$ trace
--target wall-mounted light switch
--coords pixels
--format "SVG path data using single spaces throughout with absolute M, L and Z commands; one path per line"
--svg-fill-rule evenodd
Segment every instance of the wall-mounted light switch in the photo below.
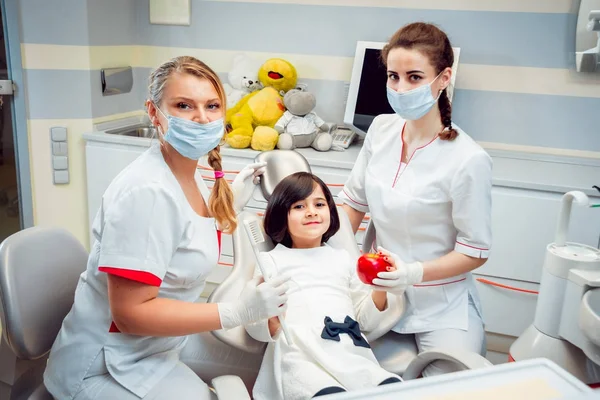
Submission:
M 63 170 L 59 171 L 53 171 L 53 180 L 54 184 L 68 184 L 69 182 L 69 172 L 66 170 Z
M 52 159 L 53 179 L 54 184 L 69 184 L 68 157 L 67 131 L 66 127 L 50 127 L 50 139 Z
M 68 160 L 66 156 L 53 156 L 53 166 L 54 170 L 67 170 L 68 168 Z
M 51 130 L 51 140 L 55 142 L 66 142 L 67 140 L 67 129 L 64 127 L 52 127 Z
M 53 156 L 67 156 L 67 143 L 65 142 L 53 142 L 52 145 L 52 152 Z

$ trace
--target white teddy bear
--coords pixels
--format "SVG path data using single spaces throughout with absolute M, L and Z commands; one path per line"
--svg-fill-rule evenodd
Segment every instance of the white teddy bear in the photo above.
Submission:
M 225 83 L 224 86 L 227 98 L 227 107 L 230 108 L 234 106 L 244 96 L 252 92 L 262 89 L 263 87 L 258 78 L 258 74 L 261 64 L 256 60 L 244 54 L 239 54 L 234 57 L 231 69 L 228 74 L 228 79 L 229 83 Z

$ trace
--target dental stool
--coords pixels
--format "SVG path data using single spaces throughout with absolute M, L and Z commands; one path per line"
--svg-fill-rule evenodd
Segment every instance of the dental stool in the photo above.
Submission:
M 492 365 L 488 360 L 476 353 L 467 353 L 433 349 L 417 355 L 417 347 L 413 336 L 388 333 L 393 325 L 379 326 L 377 331 L 364 332 L 383 368 L 399 375 L 405 380 L 418 378 L 428 365 L 435 361 L 446 360 L 456 365 L 457 370 L 472 369 L 487 367 Z M 255 212 L 242 211 L 238 216 L 238 228 L 232 235 L 233 242 L 234 264 L 231 272 L 225 280 L 213 290 L 207 301 L 215 303 L 237 300 L 246 283 L 252 279 L 256 260 L 251 242 L 244 228 L 245 221 L 260 220 Z M 256 158 L 256 162 L 267 162 L 266 170 L 260 180 L 260 190 L 267 201 L 276 186 L 284 177 L 299 171 L 311 172 L 310 166 L 305 158 L 299 153 L 292 150 L 274 150 L 260 153 Z M 248 335 L 243 326 L 225 330 L 211 332 L 220 340 L 236 348 L 250 353 L 263 354 L 267 344 L 255 340 Z M 348 217 L 342 208 L 338 207 L 340 229 L 327 243 L 334 247 L 346 249 L 357 260 L 360 254 Z M 374 238 L 375 230 L 371 225 L 368 231 L 368 237 Z M 373 240 L 364 247 L 369 249 Z M 268 239 L 263 230 L 263 235 Z M 275 247 L 270 243 L 270 248 Z
M 71 308 L 77 283 L 80 275 L 86 268 L 88 254 L 79 241 L 63 229 L 32 227 L 11 235 L 0 244 L 0 314 L 2 329 L 2 337 L 0 345 L 0 399 L 17 399 L 44 400 L 52 398 L 43 385 L 42 378 L 48 354 L 65 317 Z

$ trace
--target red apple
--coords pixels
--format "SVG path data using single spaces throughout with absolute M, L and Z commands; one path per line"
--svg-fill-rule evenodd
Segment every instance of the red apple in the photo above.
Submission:
M 359 278 L 363 283 L 368 284 L 372 284 L 372 280 L 377 277 L 377 273 L 387 271 L 387 267 L 391 267 L 391 264 L 384 260 L 384 256 L 382 255 L 371 253 L 367 253 L 360 256 L 357 263 L 357 274 Z

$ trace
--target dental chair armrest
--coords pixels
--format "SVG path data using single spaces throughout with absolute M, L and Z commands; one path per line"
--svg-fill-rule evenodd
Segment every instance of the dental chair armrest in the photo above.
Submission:
M 212 387 L 216 393 L 218 400 L 250 400 L 251 398 L 248 393 L 246 387 L 240 377 L 233 375 L 223 375 L 215 378 L 211 380 Z
M 442 360 L 451 362 L 457 365 L 464 370 L 483 368 L 493 366 L 493 364 L 485 358 L 478 354 L 473 352 L 465 352 L 443 349 L 432 349 L 421 353 L 411 362 L 402 376 L 404 380 L 414 379 L 419 377 L 427 366 L 436 361 Z

